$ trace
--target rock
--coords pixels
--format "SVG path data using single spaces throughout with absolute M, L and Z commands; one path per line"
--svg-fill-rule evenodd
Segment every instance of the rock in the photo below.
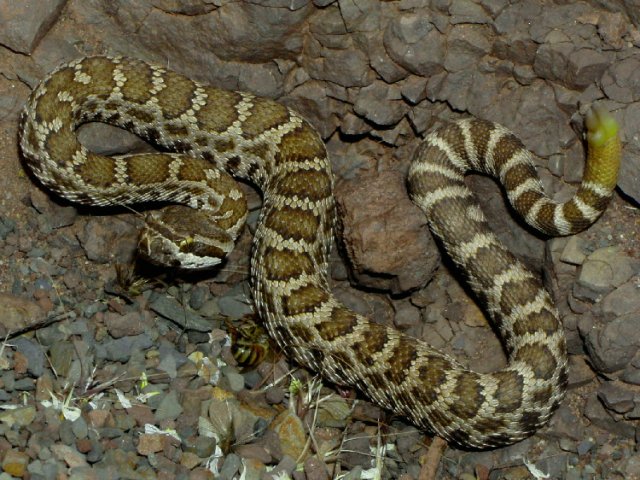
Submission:
M 563 262 L 573 265 L 581 265 L 584 261 L 586 257 L 585 246 L 585 241 L 578 236 L 570 236 L 562 252 L 560 259 Z
M 427 77 L 437 73 L 442 70 L 444 61 L 445 45 L 444 37 L 426 17 L 417 13 L 406 14 L 405 13 L 394 18 L 390 21 L 384 33 L 384 45 L 389 57 L 399 65 L 412 73 Z
M 160 434 L 140 434 L 139 438 L 139 442 L 137 448 L 137 452 L 141 455 L 148 456 L 148 455 L 162 451 L 163 447 L 163 444 L 162 440 L 164 435 Z
M 178 394 L 175 390 L 171 390 L 166 394 L 164 395 L 155 413 L 155 419 L 157 423 L 167 420 L 175 420 L 182 414 L 183 410 L 179 399 Z
M 351 48 L 338 50 L 322 48 L 317 57 L 313 58 L 306 66 L 311 77 L 315 79 L 327 81 L 346 87 L 352 87 L 365 86 L 372 82 L 373 76 L 368 68 L 368 60 L 365 53 L 357 49 Z
M 602 77 L 602 88 L 609 99 L 616 101 L 626 103 L 637 102 L 640 98 L 640 80 L 635 73 L 640 66 L 640 56 L 634 55 L 611 65 Z
M 236 475 L 241 467 L 241 459 L 237 454 L 231 453 L 225 456 L 222 466 L 220 470 L 220 479 L 230 479 L 236 478 Z
M 336 195 L 341 221 L 341 236 L 351 264 L 353 274 L 360 284 L 377 289 L 389 290 L 395 293 L 405 292 L 423 286 L 428 281 L 437 265 L 438 255 L 432 240 L 426 231 L 424 215 L 410 202 L 405 192 L 404 177 L 396 172 L 382 172 L 378 177 L 344 182 L 337 187 Z M 404 245 L 402 250 L 388 247 L 395 245 Z M 363 208 L 363 199 L 367 199 L 367 208 Z M 369 193 L 373 191 L 377 194 L 373 197 Z
M 198 332 L 209 332 L 212 327 L 211 322 L 192 311 L 187 307 L 178 302 L 174 297 L 159 295 L 152 300 L 149 306 L 153 311 L 179 325 L 183 328 L 189 330 L 194 330 Z
M 489 23 L 491 19 L 484 9 L 483 6 L 470 0 L 453 0 L 449 7 L 449 12 L 451 16 L 451 24 L 457 24 Z
M 110 216 L 91 219 L 87 222 L 83 231 L 78 235 L 81 245 L 85 252 L 88 259 L 95 262 L 104 263 L 122 263 L 126 264 L 131 262 L 135 251 L 137 247 L 138 231 L 131 223 L 117 217 Z
M 583 356 L 577 355 L 571 355 L 569 358 L 569 378 L 568 382 L 569 388 L 576 388 L 588 384 L 595 378 L 595 374 L 588 364 Z
M 455 25 L 447 37 L 447 49 L 444 64 L 445 69 L 450 72 L 454 72 L 468 69 L 470 65 L 478 63 L 481 58 L 491 50 L 491 44 L 488 38 L 490 33 L 486 28 L 481 26 L 468 24 Z
M 621 190 L 627 195 L 632 198 L 638 203 L 640 203 L 640 147 L 634 143 L 627 143 L 627 147 L 623 151 L 623 157 L 619 174 L 618 185 Z M 632 137 L 635 133 L 635 126 L 640 120 L 640 104 L 636 103 L 632 103 L 622 110 L 622 118 L 620 119 L 625 137 Z
M 620 251 L 619 247 L 603 247 L 591 253 L 583 263 L 579 271 L 578 279 L 575 285 L 574 294 L 577 298 L 589 299 L 594 300 L 599 299 L 601 295 L 609 292 L 618 287 L 628 280 L 635 274 L 640 273 L 640 261 L 630 258 Z
M 589 357 L 597 371 L 605 373 L 612 373 L 625 367 L 632 360 L 640 345 L 640 331 L 634 327 L 634 318 L 637 318 L 637 314 L 619 316 L 599 329 L 591 329 L 586 332 L 585 345 Z
M 30 193 L 30 198 L 32 206 L 42 215 L 38 217 L 40 230 L 44 233 L 48 233 L 55 229 L 67 226 L 72 225 L 77 217 L 77 211 L 75 207 L 71 206 L 61 206 L 54 202 L 49 195 L 40 190 L 36 190 Z
M 37 43 L 49 30 L 58 18 L 66 2 L 62 0 L 54 0 L 36 1 L 28 0 L 10 8 L 4 5 L 0 6 L 0 24 L 6 26 L 0 32 L 0 43 L 14 51 L 26 54 L 30 54 Z
M 639 284 L 640 278 L 634 277 L 614 290 L 603 298 L 599 305 L 605 320 L 608 321 L 620 316 L 640 312 L 640 295 L 638 295 L 640 288 Z
M 306 436 L 302 422 L 299 417 L 289 410 L 285 410 L 275 418 L 268 428 L 276 433 L 280 439 L 283 454 L 290 456 L 293 458 L 299 458 L 303 451 L 306 440 Z
M 67 377 L 71 368 L 72 363 L 76 352 L 73 345 L 69 342 L 65 341 L 63 342 L 57 342 L 50 346 L 49 351 L 49 360 L 56 373 L 62 377 Z
M 603 406 L 595 393 L 588 398 L 584 414 L 593 424 L 617 435 L 628 438 L 634 438 L 635 434 L 635 429 L 632 424 L 621 421 L 616 421 Z
M 263 463 L 268 464 L 272 462 L 272 458 L 270 454 L 262 447 L 257 445 L 241 445 L 236 448 L 236 453 L 244 458 L 250 458 L 259 460 Z
M 20 427 L 25 427 L 30 425 L 35 420 L 36 414 L 35 406 L 26 406 L 18 408 L 0 411 L 0 422 L 7 425 L 10 429 L 15 426 Z
M 582 89 L 600 79 L 611 64 L 611 54 L 607 52 L 599 52 L 593 49 L 582 48 L 577 50 L 572 42 L 563 42 L 561 43 L 552 43 L 541 45 L 536 54 L 536 59 L 533 67 L 536 74 L 542 77 L 563 82 L 566 87 L 574 89 Z
M 375 37 L 371 39 L 369 57 L 370 65 L 386 83 L 391 84 L 395 83 L 405 78 L 409 75 L 409 72 L 391 59 L 387 53 L 383 45 Z
M 128 312 L 123 315 L 112 312 L 106 312 L 103 318 L 106 327 L 110 335 L 114 338 L 121 338 L 127 336 L 134 336 L 142 333 L 152 327 L 153 321 L 149 313 L 146 314 L 133 311 L 135 312 Z
M 609 381 L 605 382 L 599 387 L 597 395 L 599 399 L 606 408 L 616 413 L 623 414 L 630 412 L 634 407 L 634 392 L 628 387 L 626 388 L 622 385 L 614 382 Z
M 0 292 L 0 311 L 2 311 L 2 315 L 0 315 L 0 337 L 5 338 L 10 333 L 14 333 L 28 329 L 38 322 L 44 320 L 44 313 L 38 303 L 28 300 L 24 298 L 6 293 Z
M 128 361 L 132 354 L 145 350 L 153 345 L 152 339 L 145 333 L 139 335 L 120 338 L 104 342 L 97 349 L 97 356 L 108 360 L 122 362 L 124 363 Z
M 620 376 L 621 380 L 627 383 L 638 385 L 640 385 L 640 353 L 637 353 L 634 357 L 632 361 L 627 365 L 621 377 Z
M 20 478 L 25 476 L 27 466 L 30 460 L 28 454 L 12 449 L 10 449 L 4 453 L 4 457 L 2 461 L 2 470 L 9 475 Z
M 311 456 L 305 460 L 304 465 L 304 470 L 307 480 L 328 480 L 330 477 L 327 465 L 315 456 Z
M 84 467 L 88 465 L 83 455 L 70 446 L 59 444 L 55 444 L 51 446 L 51 450 L 55 457 L 60 461 L 65 463 L 68 467 L 73 468 Z
M 24 337 L 19 337 L 12 340 L 12 343 L 18 351 L 26 357 L 28 370 L 31 375 L 36 378 L 40 376 L 44 373 L 45 356 L 42 347 L 38 344 Z
M 406 113 L 407 107 L 401 99 L 400 90 L 396 87 L 390 86 L 382 82 L 375 82 L 370 85 L 361 89 L 353 109 L 358 115 L 362 116 L 367 120 L 379 126 L 391 126 L 396 124 Z

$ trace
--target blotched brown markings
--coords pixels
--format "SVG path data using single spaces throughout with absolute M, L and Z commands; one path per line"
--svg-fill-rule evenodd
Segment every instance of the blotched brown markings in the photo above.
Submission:
M 521 193 L 514 203 L 514 207 L 516 211 L 526 213 L 538 200 L 544 196 L 542 193 L 530 190 L 525 192 Z
M 242 126 L 242 136 L 246 139 L 251 139 L 263 133 L 288 121 L 290 116 L 288 109 L 284 106 L 271 100 L 259 99 L 253 99 L 254 104 L 247 114 L 247 119 Z
M 232 199 L 230 195 L 226 195 L 219 210 L 229 215 L 217 219 L 218 226 L 224 230 L 228 230 L 235 226 L 241 218 L 245 217 L 247 212 L 246 199 L 244 196 L 236 200 Z
M 206 171 L 211 169 L 211 165 L 205 160 L 193 157 L 184 156 L 178 170 L 178 177 L 187 181 L 200 181 L 206 179 Z
M 383 349 L 388 340 L 388 335 L 385 327 L 377 324 L 371 324 L 370 327 L 363 331 L 363 340 L 356 342 L 351 346 L 357 358 L 364 364 L 369 366 L 373 366 L 375 362 L 375 355 Z
M 331 178 L 327 172 L 314 170 L 298 170 L 292 171 L 284 172 L 274 177 L 273 181 L 277 186 L 278 192 L 282 195 L 289 197 L 295 196 L 299 199 L 308 199 L 313 202 L 325 199 L 331 196 L 332 190 Z
M 192 147 L 191 143 L 187 141 L 178 139 L 172 141 L 164 142 L 164 146 L 173 152 L 182 153 L 191 151 Z
M 609 195 L 602 196 L 595 192 L 589 188 L 580 188 L 575 196 L 582 201 L 582 202 L 598 211 L 602 212 L 606 207 L 612 195 L 611 191 Z M 569 213 L 565 212 L 565 216 Z
M 80 147 L 75 135 L 75 133 L 66 128 L 62 128 L 57 132 L 52 132 L 45 138 L 45 148 L 49 153 L 53 161 L 60 166 L 64 166 L 72 162 L 72 157 Z
M 490 122 L 479 120 L 471 122 L 469 129 L 472 141 L 476 149 L 476 154 L 480 160 L 484 160 L 486 157 L 487 149 L 490 136 L 495 126 Z
M 39 148 L 38 137 L 37 139 L 36 133 L 36 129 L 32 127 L 32 128 L 29 129 L 28 136 L 28 143 L 33 146 Z M 33 167 L 31 168 L 37 169 L 39 168 L 35 163 L 33 159 L 29 156 L 24 157 L 29 163 L 29 165 Z
M 150 127 L 148 127 L 144 129 L 146 130 L 140 132 L 140 135 L 145 139 L 151 143 L 155 145 L 157 145 L 160 140 L 160 133 L 156 128 Z
M 299 209 L 284 205 L 282 208 L 271 210 L 264 220 L 265 224 L 268 228 L 277 232 L 285 239 L 290 238 L 296 241 L 304 240 L 308 242 L 313 242 L 318 232 L 319 224 L 319 219 L 312 211 Z
M 275 155 L 275 160 L 276 164 L 284 162 L 303 162 L 312 160 L 315 158 L 326 158 L 326 152 L 324 144 L 318 135 L 308 123 L 303 122 L 299 127 L 283 136 L 280 143 L 278 150 Z
M 535 169 L 530 164 L 515 164 L 504 174 L 503 184 L 506 190 L 514 190 L 521 184 L 527 180 L 536 177 Z
M 208 146 L 209 144 L 209 139 L 204 135 L 198 135 L 198 136 L 194 138 L 194 143 L 199 146 L 202 147 Z
M 308 274 L 314 273 L 315 265 L 308 253 L 304 252 L 299 253 L 291 250 L 280 250 L 270 247 L 264 253 L 263 260 L 265 268 L 265 277 L 272 281 L 285 281 L 291 279 L 296 279 L 305 273 Z
M 495 447 L 501 446 L 508 445 L 513 443 L 513 439 L 510 434 L 504 433 L 492 433 L 488 434 L 483 439 L 483 443 L 488 446 L 497 446 Z M 465 441 L 462 445 L 466 445 Z
M 433 204 L 430 214 L 432 221 L 436 223 L 440 229 L 444 232 L 444 236 L 451 239 L 450 243 L 457 245 L 474 241 L 481 229 L 488 228 L 486 221 L 476 221 L 464 215 L 452 215 L 451 212 L 452 205 L 455 204 L 458 211 L 466 211 L 475 204 L 475 200 L 471 197 L 459 197 L 461 198 L 447 199 L 445 198 L 438 202 Z
M 507 413 L 512 412 L 521 407 L 522 401 L 522 396 L 524 383 L 524 379 L 520 373 L 508 370 L 497 372 L 493 375 L 497 380 L 498 384 L 497 389 L 494 395 L 496 399 L 496 404 L 495 408 L 497 413 Z
M 145 124 L 152 123 L 155 119 L 153 115 L 149 112 L 143 109 L 136 106 L 132 106 L 126 110 L 126 115 L 127 115 Z
M 495 416 L 481 417 L 471 423 L 472 427 L 476 430 L 481 431 L 499 431 L 508 428 L 508 424 L 507 419 L 501 418 L 497 415 L 493 415 Z M 460 442 L 460 439 L 457 440 Z
M 568 373 L 566 365 L 560 371 L 558 384 L 563 390 L 567 387 L 568 381 Z M 567 354 L 566 349 L 566 344 L 563 339 L 561 339 L 563 347 L 560 351 L 562 356 L 566 357 Z M 552 410 L 555 410 L 558 406 L 558 404 L 556 403 Z M 556 402 L 559 402 L 557 399 Z
M 187 127 L 184 123 L 175 123 L 171 122 L 173 123 L 168 123 L 164 125 L 164 130 L 172 136 L 180 136 L 185 137 L 189 135 L 189 131 Z
M 294 338 L 298 339 L 298 343 L 302 342 L 305 343 L 310 343 L 314 338 L 313 332 L 308 328 L 300 323 L 296 322 L 297 323 L 292 323 L 289 327 Z
M 115 165 L 115 160 L 111 158 L 89 153 L 87 156 L 87 161 L 78 167 L 74 167 L 74 171 L 82 177 L 88 185 L 102 188 L 110 186 L 114 183 Z
M 133 184 L 146 184 L 159 183 L 164 181 L 168 178 L 169 172 L 169 168 L 172 158 L 166 155 L 156 154 L 146 154 L 137 156 L 129 157 L 126 164 L 127 168 L 126 172 Z
M 320 336 L 325 340 L 330 342 L 336 339 L 351 334 L 358 322 L 358 318 L 354 313 L 341 306 L 334 306 L 331 312 L 330 319 L 315 326 Z
M 331 359 L 337 364 L 339 369 L 349 369 L 354 363 L 347 352 L 341 352 L 336 350 L 331 352 Z M 362 391 L 366 391 L 366 388 L 361 388 Z
M 523 345 L 514 355 L 513 359 L 517 361 L 522 361 L 531 367 L 536 378 L 546 380 L 550 379 L 558 366 L 555 358 L 547 346 L 541 343 L 532 343 L 534 344 Z
M 241 154 L 243 158 L 250 158 L 252 155 L 260 159 L 267 159 L 270 150 L 270 146 L 266 143 L 260 143 L 246 147 L 241 148 Z
M 329 299 L 329 294 L 326 290 L 314 285 L 304 285 L 290 292 L 289 296 L 286 297 L 283 302 L 283 308 L 285 315 L 293 316 L 304 313 L 312 313 L 325 302 Z
M 558 230 L 555 224 L 554 219 L 555 205 L 551 203 L 545 203 L 538 211 L 536 215 L 536 220 L 546 234 L 553 236 L 557 236 Z
M 218 138 L 213 141 L 213 146 L 217 152 L 222 153 L 232 150 L 236 147 L 235 140 L 229 137 L 227 138 Z
M 552 396 L 553 394 L 553 387 L 549 385 L 536 391 L 533 396 L 533 402 L 538 405 L 545 405 Z
M 550 335 L 554 333 L 559 327 L 558 321 L 555 315 L 551 311 L 544 309 L 537 313 L 531 313 L 527 315 L 522 319 L 518 321 L 513 325 L 513 329 L 516 336 L 519 336 L 531 333 L 540 332 Z
M 168 72 L 163 75 L 165 88 L 155 95 L 158 101 L 158 106 L 161 110 L 165 119 L 172 119 L 178 117 L 192 107 L 192 101 L 196 88 L 196 84 L 191 80 L 179 74 L 172 72 Z
M 107 113 L 105 116 L 105 122 L 113 125 L 119 125 L 121 120 L 121 114 L 118 112 L 116 112 L 111 114 Z M 154 129 L 150 129 L 148 130 L 152 130 Z
M 413 363 L 417 359 L 416 340 L 407 336 L 401 336 L 394 348 L 391 357 L 392 361 L 390 362 L 388 370 L 384 373 L 388 380 L 389 381 L 399 385 L 409 374 L 409 371 Z
M 72 107 L 70 102 L 61 102 L 58 97 L 59 88 L 65 89 L 63 85 L 58 85 L 58 77 L 54 76 L 47 84 L 47 92 L 39 98 L 35 113 L 37 122 L 50 122 L 57 118 L 65 119 L 72 118 Z M 73 72 L 68 72 L 69 69 L 66 69 L 62 72 L 64 77 L 68 75 L 73 76 Z M 63 81 L 68 81 L 65 77 Z M 66 85 L 67 89 L 70 86 Z M 50 85 L 54 83 L 57 85 Z
M 46 91 L 43 95 L 39 97 L 36 112 L 36 122 L 50 122 L 54 119 L 60 117 L 60 111 L 58 95 L 59 91 L 68 91 L 73 82 L 74 72 L 72 68 L 67 67 L 62 69 L 55 75 L 48 80 L 45 85 Z
M 439 356 L 431 355 L 426 361 L 422 359 L 418 360 L 425 363 L 418 367 L 418 380 L 419 384 L 414 392 L 415 398 L 423 398 L 427 404 L 431 404 L 437 400 L 440 392 L 439 388 L 446 382 L 446 372 L 451 370 L 453 367 L 452 363 L 446 359 Z
M 468 372 L 458 377 L 453 393 L 454 396 L 460 400 L 451 403 L 451 413 L 462 419 L 471 418 L 475 416 L 479 411 L 485 398 L 483 392 L 483 388 L 480 383 L 480 375 L 474 372 Z
M 263 177 L 264 173 L 264 169 L 261 169 L 261 173 L 259 178 L 256 173 L 260 168 L 260 164 L 257 162 L 252 162 L 249 166 L 247 170 L 247 178 L 252 179 L 256 184 L 260 185 L 261 183 L 261 178 Z
M 143 62 L 134 60 L 121 63 L 120 69 L 127 82 L 121 87 L 121 91 L 125 100 L 138 104 L 145 104 L 152 96 L 152 90 L 154 86 L 152 80 L 153 71 L 148 65 Z
M 233 156 L 229 158 L 228 159 L 225 166 L 225 167 L 228 171 L 232 172 L 232 173 L 237 171 L 240 166 L 242 162 L 242 159 L 238 156 Z
M 513 307 L 518 308 L 533 301 L 537 296 L 542 287 L 537 278 L 528 277 L 523 279 L 516 279 L 504 282 L 502 289 L 503 292 L 500 305 L 500 309 L 508 314 L 512 313 Z
M 463 180 L 457 181 L 453 180 L 450 178 L 437 172 L 426 171 L 428 172 L 420 172 L 413 175 L 409 178 L 412 191 L 430 192 L 442 187 L 454 184 L 461 184 Z M 444 201 L 447 202 L 446 198 Z
M 78 124 L 82 122 L 90 121 L 98 115 L 97 111 L 100 107 L 100 103 L 94 99 L 89 100 L 85 101 L 81 108 L 77 109 L 74 113 L 74 119 L 77 121 L 74 123 Z
M 524 148 L 523 144 L 518 138 L 511 134 L 508 134 L 501 137 L 496 143 L 493 150 L 493 155 L 496 172 L 499 173 L 504 165 L 510 160 L 513 155 Z
M 520 430 L 528 435 L 532 434 L 541 426 L 542 422 L 540 413 L 531 410 L 523 412 L 521 419 L 519 420 Z M 546 402 L 549 397 L 545 397 L 545 404 Z
M 94 58 L 89 58 L 81 61 L 81 72 L 88 74 L 91 78 L 89 84 L 74 81 L 75 75 L 75 69 L 66 67 L 58 72 L 62 74 L 53 75 L 47 83 L 47 90 L 61 91 L 67 91 L 72 94 L 76 102 L 82 104 L 89 94 L 97 96 L 106 95 L 110 93 L 114 85 L 112 77 L 114 66 L 109 60 Z
M 464 138 L 461 127 L 456 124 L 452 123 L 437 132 L 437 137 L 445 141 L 452 149 L 456 154 L 466 162 L 469 160 L 464 143 Z M 451 162 L 447 162 L 448 165 Z
M 496 244 L 488 247 L 482 247 L 476 250 L 474 258 L 465 267 L 466 271 L 474 280 L 478 282 L 481 290 L 489 290 L 493 285 L 493 281 L 496 276 L 502 273 L 516 262 L 515 258 L 502 248 L 498 250 Z
M 180 245 L 180 251 L 184 253 L 190 253 L 196 256 L 201 257 L 220 258 L 220 259 L 224 258 L 226 252 L 215 244 L 199 241 L 197 242 L 182 242 Z M 212 237 L 208 237 L 208 240 L 219 240 Z M 224 238 L 225 241 L 228 238 Z
M 227 130 L 238 118 L 238 114 L 236 110 L 236 105 L 240 102 L 242 97 L 239 93 L 226 91 L 211 87 L 205 87 L 204 89 L 207 96 L 206 102 L 195 114 L 199 127 L 203 130 L 209 132 L 222 132 Z

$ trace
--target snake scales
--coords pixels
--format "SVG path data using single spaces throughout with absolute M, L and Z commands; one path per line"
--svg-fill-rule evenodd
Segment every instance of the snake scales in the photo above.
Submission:
M 529 154 L 517 138 L 498 124 L 472 119 L 456 122 L 429 135 L 417 150 L 407 178 L 411 197 L 427 214 L 431 229 L 464 273 L 492 319 L 508 353 L 508 365 L 497 373 L 479 374 L 420 341 L 347 310 L 329 291 L 328 258 L 335 219 L 331 169 L 323 143 L 313 128 L 296 113 L 275 102 L 244 93 L 226 91 L 197 83 L 176 73 L 132 59 L 96 57 L 82 59 L 60 67 L 35 88 L 22 114 L 21 144 L 27 166 L 45 186 L 69 200 L 91 205 L 117 205 L 160 200 L 177 204 L 150 216 L 139 243 L 143 253 L 162 263 L 187 268 L 213 266 L 229 248 L 246 215 L 244 201 L 229 175 L 251 181 L 261 190 L 264 199 L 250 260 L 254 303 L 271 336 L 289 356 L 335 383 L 357 387 L 376 403 L 410 419 L 413 423 L 463 447 L 484 448 L 501 446 L 523 439 L 545 423 L 563 398 L 568 376 L 564 337 L 553 302 L 537 278 L 506 250 L 489 229 L 481 210 L 462 180 L 469 168 L 495 176 L 504 185 L 512 206 L 532 225 L 547 234 L 567 235 L 591 225 L 604 209 L 615 187 L 620 154 L 616 123 L 602 111 L 587 117 L 589 155 L 584 179 L 574 198 L 559 206 L 544 196 Z M 170 153 L 106 157 L 90 152 L 76 140 L 75 128 L 90 120 L 108 123 L 130 130 Z

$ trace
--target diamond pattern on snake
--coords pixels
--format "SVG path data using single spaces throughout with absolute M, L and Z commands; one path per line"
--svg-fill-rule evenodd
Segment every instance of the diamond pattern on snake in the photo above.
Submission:
M 499 179 L 513 208 L 532 226 L 547 235 L 570 235 L 588 227 L 603 212 L 615 188 L 621 151 L 617 124 L 606 111 L 595 109 L 586 116 L 588 155 L 583 181 L 573 197 L 560 205 L 545 196 L 530 154 L 510 131 L 497 124 L 472 118 L 447 125 L 429 134 L 415 152 L 408 175 L 408 194 L 427 216 L 430 229 L 467 279 L 501 336 L 509 361 L 501 371 L 479 374 L 421 341 L 370 320 L 346 308 L 330 293 L 328 259 L 335 221 L 332 174 L 325 146 L 315 129 L 298 114 L 279 103 L 242 92 L 227 91 L 202 84 L 166 69 L 128 58 L 89 57 L 60 66 L 36 87 L 22 113 L 20 142 L 26 165 L 47 189 L 75 203 L 99 206 L 161 201 L 172 204 L 149 216 L 139 242 L 140 253 L 158 263 L 179 268 L 206 268 L 216 265 L 231 248 L 246 217 L 246 203 L 233 177 L 251 181 L 263 194 L 263 205 L 254 238 L 251 261 L 251 286 L 255 309 L 273 339 L 290 358 L 335 383 L 356 387 L 374 402 L 457 445 L 469 448 L 489 448 L 510 444 L 529 436 L 546 423 L 563 398 L 567 382 L 567 355 L 562 327 L 552 300 L 539 278 L 516 259 L 490 230 L 478 202 L 464 184 L 464 175 L 472 169 Z M 107 157 L 88 151 L 76 138 L 75 130 L 81 124 L 96 121 L 124 128 L 169 152 Z

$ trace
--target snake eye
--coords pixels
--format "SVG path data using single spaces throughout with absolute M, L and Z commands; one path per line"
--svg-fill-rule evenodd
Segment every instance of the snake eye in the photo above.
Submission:
M 180 241 L 178 245 L 179 246 L 179 250 L 184 253 L 192 252 L 195 246 L 195 241 L 193 237 L 186 237 L 186 238 Z

